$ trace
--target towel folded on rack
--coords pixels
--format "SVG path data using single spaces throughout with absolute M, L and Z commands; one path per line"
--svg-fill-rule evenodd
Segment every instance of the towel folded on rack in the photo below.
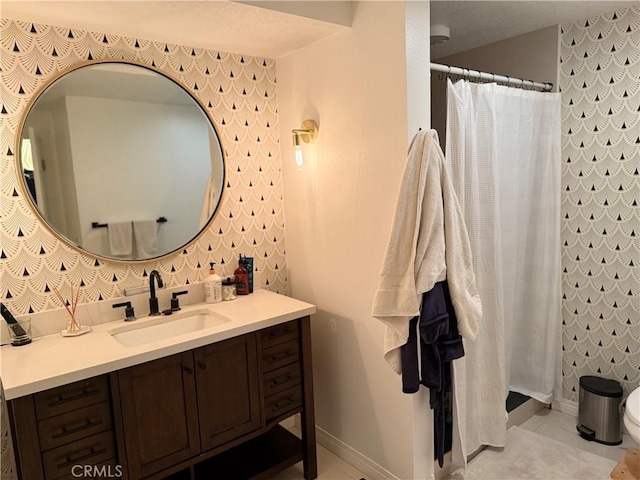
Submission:
M 157 239 L 158 225 L 156 220 L 142 220 L 138 221 L 134 221 L 133 226 L 136 245 L 138 255 L 137 259 L 141 259 L 154 257 L 158 255 Z
M 132 254 L 132 223 L 130 222 L 110 222 L 107 227 L 110 252 L 114 256 L 124 256 Z

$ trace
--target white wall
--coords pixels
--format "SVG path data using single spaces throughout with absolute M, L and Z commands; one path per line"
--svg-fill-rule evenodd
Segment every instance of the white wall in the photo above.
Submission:
M 416 104 L 422 115 L 408 115 L 407 55 L 413 54 L 405 44 L 405 2 L 359 2 L 351 31 L 341 33 L 282 58 L 277 61 L 279 117 L 283 170 L 288 276 L 293 296 L 317 304 L 318 312 L 312 319 L 316 416 L 318 426 L 397 477 L 415 478 L 413 468 L 413 397 L 401 394 L 401 380 L 383 361 L 383 326 L 369 314 L 389 233 L 407 150 L 408 122 L 428 127 L 428 70 L 422 82 L 426 99 L 417 99 Z M 298 128 L 305 118 L 312 118 L 319 122 L 319 137 L 314 145 L 303 145 L 305 164 L 302 171 L 296 170 L 291 139 L 291 128 Z M 419 2 L 422 9 L 426 7 L 428 20 L 428 2 Z M 428 38 L 428 22 L 422 28 Z
M 56 158 L 48 158 L 47 167 L 51 172 L 46 178 L 47 186 L 45 190 L 49 190 L 49 179 L 54 180 L 51 184 L 53 188 L 47 193 L 49 198 L 47 204 L 49 210 L 47 214 L 52 214 L 56 220 L 55 226 L 59 227 L 61 232 L 74 243 L 80 244 L 82 237 L 80 223 L 76 184 L 74 172 L 69 127 L 67 119 L 66 101 L 59 99 L 53 106 L 52 111 L 54 130 Z M 56 172 L 58 181 L 54 181 L 56 177 L 52 172 Z M 60 209 L 53 207 L 55 201 Z
M 91 251 L 109 254 L 107 229 L 91 229 L 91 223 L 95 221 L 103 223 L 155 219 L 164 215 L 169 222 L 158 226 L 158 250 L 165 253 L 187 242 L 199 229 L 199 220 L 206 186 L 212 166 L 207 124 L 201 111 L 195 106 L 168 105 L 120 100 L 70 96 L 66 99 L 79 209 L 83 247 Z

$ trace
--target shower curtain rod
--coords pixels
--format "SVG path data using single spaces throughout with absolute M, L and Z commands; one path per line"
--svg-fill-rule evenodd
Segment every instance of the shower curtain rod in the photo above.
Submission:
M 460 75 L 464 77 L 475 78 L 520 86 L 523 86 L 540 89 L 543 91 L 551 91 L 554 84 L 537 82 L 530 80 L 526 80 L 519 78 L 490 73 L 480 71 L 466 68 L 458 67 L 435 63 L 430 63 L 430 70 L 442 72 L 450 74 Z

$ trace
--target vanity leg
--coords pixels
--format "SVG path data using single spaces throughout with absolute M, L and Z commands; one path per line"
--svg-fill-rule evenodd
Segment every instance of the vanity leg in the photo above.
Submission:
M 128 471 L 128 465 L 126 457 L 126 447 L 124 441 L 124 427 L 122 421 L 122 409 L 120 403 L 120 390 L 117 372 L 111 372 L 109 376 L 112 399 L 112 410 L 115 433 L 116 447 L 118 463 L 122 469 L 122 476 L 121 480 L 131 480 Z
M 303 379 L 303 409 L 301 415 L 301 428 L 303 451 L 303 464 L 304 476 L 306 480 L 314 480 L 317 476 L 317 463 L 316 440 L 313 385 L 312 353 L 311 346 L 310 316 L 299 319 L 299 324 L 301 335 L 301 343 Z
M 13 440 L 14 455 L 16 464 L 16 477 L 20 480 L 37 480 L 44 479 L 44 471 L 41 457 L 37 423 L 33 395 L 27 395 L 8 402 L 8 411 L 10 419 L 11 433 Z

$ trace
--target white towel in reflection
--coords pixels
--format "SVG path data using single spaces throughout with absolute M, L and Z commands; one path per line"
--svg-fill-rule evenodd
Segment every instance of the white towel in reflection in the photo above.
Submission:
M 157 244 L 157 237 L 158 225 L 156 220 L 142 220 L 140 221 L 134 221 L 133 226 L 138 258 L 141 259 L 157 256 L 158 249 Z
M 132 223 L 130 222 L 109 222 L 107 229 L 108 229 L 109 248 L 110 248 L 111 255 L 120 256 L 131 255 L 132 251 Z

